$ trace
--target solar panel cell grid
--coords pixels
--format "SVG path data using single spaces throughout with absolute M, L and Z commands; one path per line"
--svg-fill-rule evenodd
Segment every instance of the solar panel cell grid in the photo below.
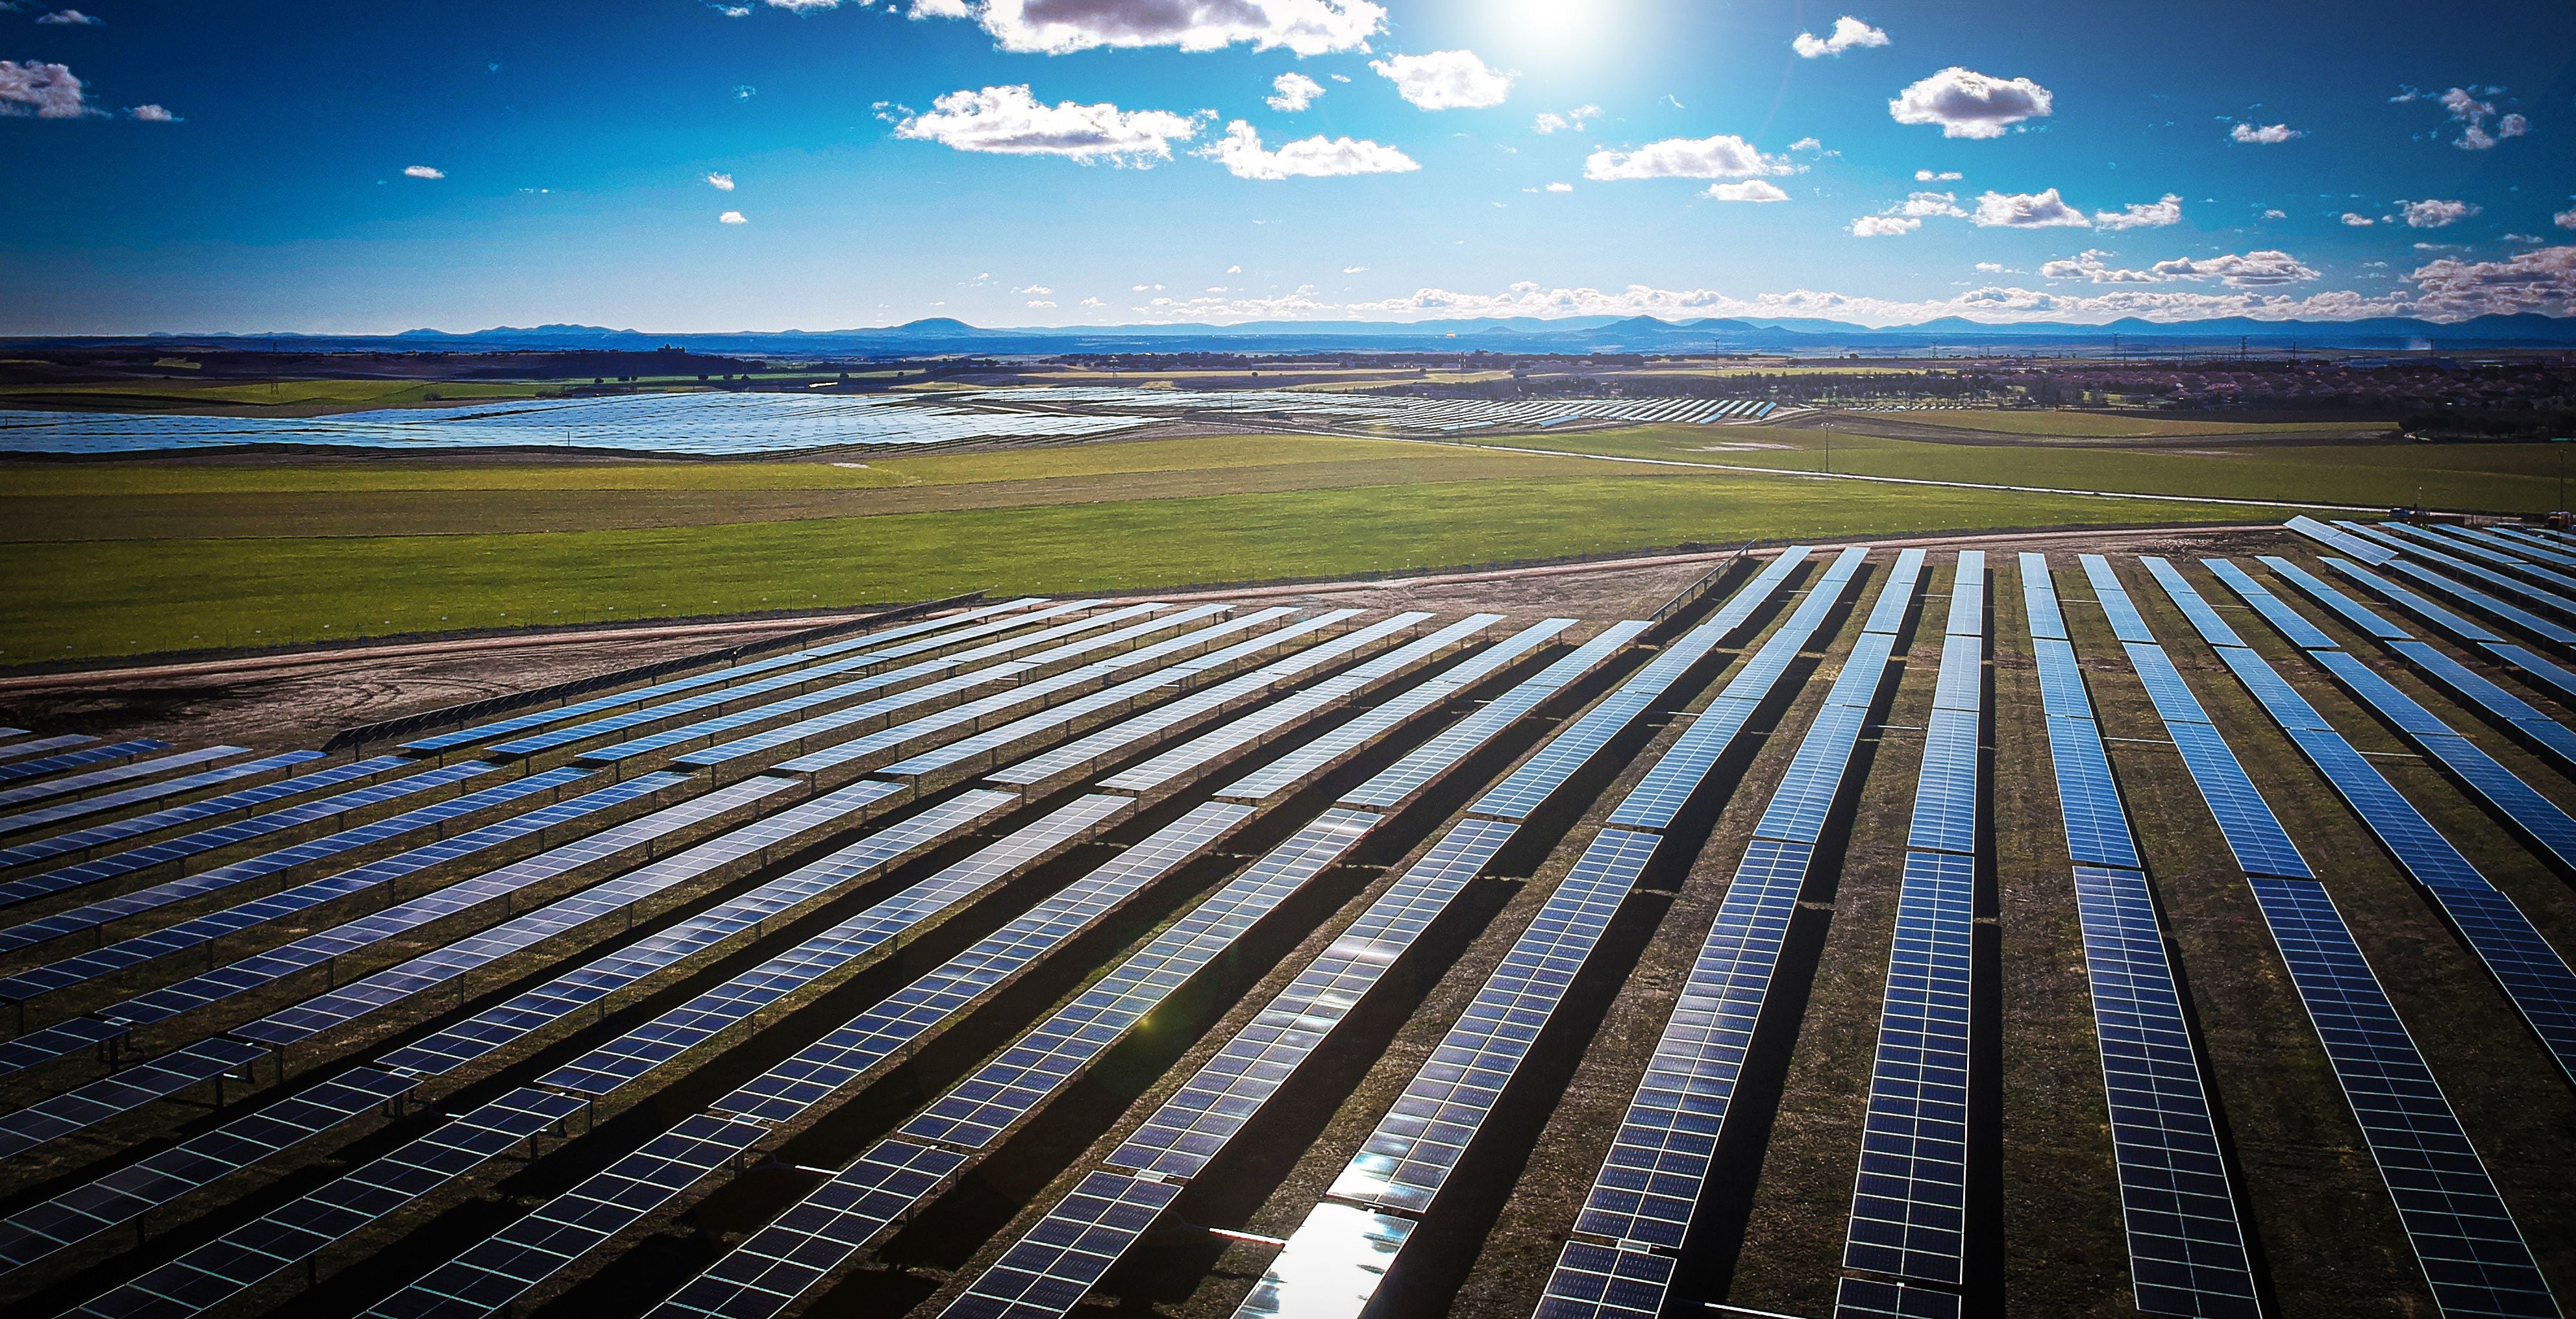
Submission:
M 1955 1286 L 1962 1282 L 1968 1130 L 1971 943 L 1976 867 L 1973 858 L 1915 853 L 1906 857 L 1844 1267 Z
M 1674 1249 L 1681 1246 L 1705 1178 L 1813 849 L 1804 844 L 1755 840 L 1739 867 L 1575 1226 L 1576 1230 L 1597 1237 Z
M 193 792 L 249 776 L 270 773 L 319 757 L 320 752 L 298 751 L 268 757 L 154 783 L 75 799 L 0 817 L 0 834 L 15 833 Z
M 1327 1193 L 1348 1202 L 1420 1214 L 1427 1209 L 1477 1134 L 1653 853 L 1656 836 L 1605 829 L 1558 887 Z
M 388 756 L 367 759 L 121 819 L 54 834 L 0 850 L 0 868 L 12 868 L 71 853 L 88 853 L 115 841 L 239 813 L 248 815 L 259 806 L 383 774 L 413 764 L 405 758 Z
M 986 1146 L 1066 1083 L 1154 1007 L 1306 883 L 1341 858 L 1381 818 L 1371 813 L 1334 809 L 1310 823 L 1077 998 L 902 1127 L 904 1136 L 971 1149 Z

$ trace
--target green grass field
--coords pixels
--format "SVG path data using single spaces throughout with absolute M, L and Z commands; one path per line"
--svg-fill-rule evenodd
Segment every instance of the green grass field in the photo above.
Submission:
M 0 567 L 21 585 L 0 602 L 0 665 L 372 635 L 833 606 L 933 597 L 970 589 L 1058 593 L 1482 563 L 1677 544 L 2007 527 L 2213 520 L 2242 514 L 2190 504 L 1834 484 L 1539 459 L 1522 473 L 1467 479 L 1404 479 L 1400 472 L 1357 487 L 1131 498 L 1112 487 L 1086 502 L 608 530 L 324 537 L 271 533 L 223 539 L 169 536 L 0 544 Z M 305 490 L 346 476 L 352 488 L 389 477 L 387 468 L 96 466 L 58 470 L 62 482 L 100 500 L 123 472 L 167 498 L 233 503 L 264 479 Z M 587 482 L 683 478 L 712 469 L 660 466 L 456 470 L 538 483 L 577 525 Z M 1176 450 L 1106 445 L 990 456 L 999 481 L 1075 460 L 1172 462 Z M 921 464 L 927 480 L 973 458 L 907 459 L 866 470 L 769 464 L 781 481 L 830 480 Z M 1433 460 L 1456 450 L 1393 445 Z M 199 471 L 208 487 L 192 496 L 182 488 Z
M 2104 445 L 1956 444 L 1781 427 L 1702 428 L 1674 426 L 1551 435 L 1497 443 L 1786 470 L 1834 472 L 2180 496 L 2329 503 L 2381 508 L 2408 505 L 2532 514 L 2557 508 L 2560 454 L 2553 445 L 2417 443 L 2267 444 L 2258 430 L 2209 434 L 2207 448 L 2124 448 Z M 1787 448 L 1727 449 L 1737 444 L 1777 444 Z

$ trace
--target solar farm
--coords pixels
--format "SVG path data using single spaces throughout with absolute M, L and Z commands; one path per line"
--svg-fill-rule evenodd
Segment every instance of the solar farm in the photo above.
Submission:
M 1547 428 L 1580 421 L 1697 424 L 1765 419 L 1776 411 L 1770 402 L 1679 397 L 1517 401 L 1344 395 L 1287 391 L 1187 392 L 1165 389 L 1064 386 L 917 396 L 698 392 L 560 400 L 520 400 L 459 407 L 357 411 L 318 419 L 24 411 L 0 412 L 0 453 L 93 455 L 206 451 L 260 444 L 374 450 L 451 451 L 553 449 L 732 457 L 880 446 L 896 449 L 986 442 L 1063 443 L 1114 435 L 1176 418 L 1262 419 L 1360 427 L 1397 434 L 1445 434 L 1502 428 Z
M 961 599 L 621 681 L 486 699 L 315 748 L 5 730 L 0 763 L 0 1304 L 22 1316 L 915 1316 L 921 1319 L 1793 1316 L 2561 1315 L 2576 1254 L 2576 537 L 2544 529 L 2307 517 L 2249 531 L 2168 534 L 2149 552 L 2037 535 L 1746 548 L 1628 617 L 1538 607 L 1369 607 L 1286 591 Z M 801 448 L 818 428 L 1145 424 L 1169 390 L 1013 391 L 1016 407 L 699 394 L 686 407 L 753 409 Z M 1239 409 L 1414 428 L 1548 425 L 1557 414 L 1302 393 L 1225 396 Z M 400 446 L 402 427 L 605 430 L 677 399 L 525 404 L 434 422 L 345 416 L 295 425 Z M 1592 400 L 1567 417 L 1718 424 L 1745 410 L 1718 400 Z

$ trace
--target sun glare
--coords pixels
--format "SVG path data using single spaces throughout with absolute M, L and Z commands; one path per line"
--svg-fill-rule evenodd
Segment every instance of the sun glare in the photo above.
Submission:
M 1504 0 L 1498 7 L 1504 23 L 1514 35 L 1525 39 L 1555 41 L 1579 40 L 1598 30 L 1604 19 L 1606 6 L 1598 0 Z

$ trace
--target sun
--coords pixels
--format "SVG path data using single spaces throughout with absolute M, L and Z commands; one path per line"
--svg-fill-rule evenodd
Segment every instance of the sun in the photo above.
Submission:
M 1500 27 L 1518 44 L 1563 46 L 1586 44 L 1607 25 L 1612 5 L 1606 0 L 1498 0 L 1491 12 Z

